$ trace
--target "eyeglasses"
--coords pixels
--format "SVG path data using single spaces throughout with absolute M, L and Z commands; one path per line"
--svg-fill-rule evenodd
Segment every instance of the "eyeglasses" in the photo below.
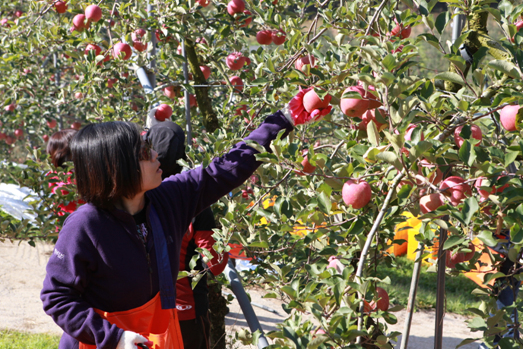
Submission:
M 139 157 L 139 161 L 148 161 L 152 159 L 152 146 L 149 141 L 144 137 L 144 138 L 141 143 Z

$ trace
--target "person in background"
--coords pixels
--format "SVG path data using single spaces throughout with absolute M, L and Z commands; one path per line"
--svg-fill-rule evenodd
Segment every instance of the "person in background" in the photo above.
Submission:
M 194 255 L 200 256 L 194 269 L 204 274 L 193 289 L 191 276 L 179 279 L 176 283 L 176 289 L 177 295 L 176 304 L 183 341 L 185 348 L 196 349 L 210 349 L 210 335 L 209 304 L 206 269 L 218 276 L 224 269 L 228 260 L 228 253 L 219 254 L 212 248 L 215 242 L 212 229 L 216 227 L 213 213 L 210 206 L 193 219 L 182 241 L 180 257 L 180 271 L 191 271 L 189 264 Z M 176 163 L 180 159 L 186 159 L 185 148 L 185 136 L 181 127 L 170 121 L 163 121 L 156 124 L 150 128 L 144 136 L 158 154 L 163 179 L 181 172 L 182 167 Z M 207 264 L 208 268 L 205 268 L 201 257 L 195 248 L 202 248 L 210 251 L 213 257 Z
M 71 151 L 69 145 L 71 140 L 78 131 L 74 129 L 64 129 L 54 133 L 49 139 L 46 150 L 50 158 L 51 163 L 57 168 L 62 168 L 65 162 L 72 161 Z M 59 210 L 55 211 L 59 217 L 74 212 L 77 208 L 79 204 L 83 204 L 85 202 L 81 201 L 72 200 L 67 205 L 63 204 L 58 205 Z M 67 182 L 55 182 L 49 183 L 49 187 L 52 187 L 53 194 L 56 194 L 56 190 L 62 186 L 73 184 L 69 175 Z M 61 192 L 62 195 L 66 195 L 70 192 L 62 189 Z M 71 175 L 73 173 L 70 172 L 67 174 Z

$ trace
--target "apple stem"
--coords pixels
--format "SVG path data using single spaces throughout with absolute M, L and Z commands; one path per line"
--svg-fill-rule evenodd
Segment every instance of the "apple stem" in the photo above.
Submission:
M 389 204 L 397 186 L 405 175 L 405 169 L 396 175 L 385 199 L 378 215 L 369 233 L 368 233 L 366 241 L 361 253 L 356 274 L 356 280 L 359 285 L 361 285 L 361 278 L 366 259 L 368 253 L 374 237 L 387 211 Z M 358 318 L 358 331 L 361 331 L 363 326 L 364 306 L 364 295 L 358 290 L 359 302 L 360 300 L 359 308 L 360 314 Z M 361 336 L 358 336 L 356 341 L 357 345 L 361 343 Z

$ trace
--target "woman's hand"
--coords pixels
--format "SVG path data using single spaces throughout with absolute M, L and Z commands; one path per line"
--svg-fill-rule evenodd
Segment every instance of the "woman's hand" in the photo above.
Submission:
M 134 332 L 130 331 L 124 331 L 124 332 L 120 339 L 116 349 L 136 349 L 140 348 L 136 345 L 139 344 L 144 344 L 148 346 L 148 347 L 153 345 L 153 343 L 149 341 L 148 340 L 148 339 Z

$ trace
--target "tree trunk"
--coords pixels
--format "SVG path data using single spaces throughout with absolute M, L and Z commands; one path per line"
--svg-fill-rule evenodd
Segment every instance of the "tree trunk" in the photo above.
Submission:
M 211 349 L 226 349 L 225 317 L 229 311 L 226 300 L 223 296 L 221 290 L 221 285 L 215 278 L 209 277 L 208 279 L 209 301 L 210 318 L 211 328 Z
M 196 98 L 200 112 L 203 118 L 203 124 L 208 132 L 212 133 L 219 128 L 219 124 L 217 116 L 212 107 L 212 102 L 209 96 L 209 88 L 205 87 L 196 87 L 195 90 Z M 188 38 L 185 42 L 185 46 L 187 58 L 196 85 L 206 85 L 207 83 L 201 70 L 200 69 L 200 64 L 195 49 L 195 45 L 193 41 Z

